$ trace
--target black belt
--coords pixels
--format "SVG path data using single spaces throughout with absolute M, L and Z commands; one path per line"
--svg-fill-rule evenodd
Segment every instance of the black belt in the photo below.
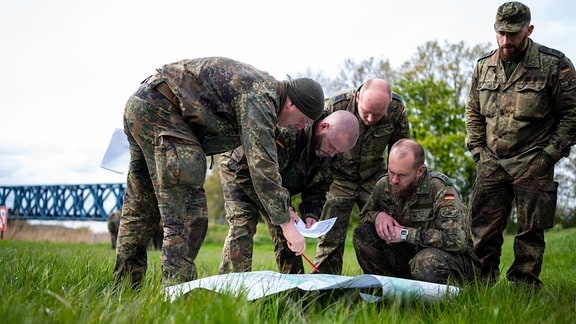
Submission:
M 166 82 L 162 81 L 161 82 L 154 86 L 154 89 L 161 93 L 165 98 L 171 102 L 174 106 L 179 107 L 179 100 L 166 83 Z M 146 83 L 151 83 L 159 78 L 158 77 L 157 75 L 153 75 L 144 81 Z

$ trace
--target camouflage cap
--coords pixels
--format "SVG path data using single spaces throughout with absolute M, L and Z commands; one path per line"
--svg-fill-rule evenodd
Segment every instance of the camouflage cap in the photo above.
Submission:
M 494 28 L 496 32 L 505 32 L 514 33 L 519 32 L 523 28 L 529 25 L 531 20 L 531 16 L 530 9 L 525 5 L 519 2 L 506 2 L 499 7 L 497 11 L 495 23 Z

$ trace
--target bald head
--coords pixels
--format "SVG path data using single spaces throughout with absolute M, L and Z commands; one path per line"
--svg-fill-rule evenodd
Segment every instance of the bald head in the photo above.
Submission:
M 419 179 L 425 174 L 424 155 L 424 151 L 421 145 L 414 141 L 409 139 L 401 139 L 394 143 L 390 151 L 388 161 L 388 182 L 391 194 L 394 196 L 405 200 L 412 196 L 417 190 Z
M 315 130 L 315 136 L 317 140 L 317 156 L 333 156 L 339 153 L 346 152 L 353 148 L 359 136 L 359 125 L 356 116 L 351 112 L 343 110 L 339 110 L 332 113 L 319 122 Z
M 395 142 L 390 151 L 390 157 L 394 156 L 392 157 L 403 159 L 407 157 L 412 157 L 414 162 L 413 167 L 416 168 L 422 166 L 425 162 L 425 155 L 423 147 L 418 143 L 413 140 L 409 139 L 401 139 Z
M 327 116 L 324 120 L 332 125 L 328 132 L 330 136 L 336 139 L 343 144 L 343 151 L 347 151 L 351 149 L 355 144 L 359 136 L 359 127 L 358 122 L 354 114 L 344 110 L 340 110 L 334 112 Z
M 358 112 L 363 123 L 367 126 L 373 125 L 382 119 L 387 113 L 387 109 L 392 100 L 392 90 L 390 85 L 386 80 L 377 78 L 368 79 L 363 85 L 357 94 Z

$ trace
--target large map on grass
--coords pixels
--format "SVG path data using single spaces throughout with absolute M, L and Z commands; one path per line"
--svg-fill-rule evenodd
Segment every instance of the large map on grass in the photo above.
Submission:
M 373 275 L 348 276 L 321 274 L 283 274 L 271 271 L 254 271 L 256 272 L 234 273 L 212 276 L 164 288 L 165 295 L 171 302 L 195 289 L 202 288 L 238 297 L 245 296 L 249 301 L 292 289 L 299 289 L 305 291 L 314 291 L 340 289 L 381 288 L 382 292 L 381 296 L 361 294 L 366 301 L 377 301 L 383 298 L 417 298 L 426 301 L 432 301 L 457 295 L 459 291 L 457 287 L 420 281 Z

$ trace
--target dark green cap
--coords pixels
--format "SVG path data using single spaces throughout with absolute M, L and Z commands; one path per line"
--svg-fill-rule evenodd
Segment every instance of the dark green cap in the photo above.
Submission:
M 319 83 L 309 78 L 298 78 L 288 81 L 287 88 L 287 94 L 296 107 L 308 117 L 316 121 L 322 114 L 324 107 L 324 95 L 322 87 Z
M 519 2 L 506 2 L 499 7 L 497 12 L 495 21 L 494 28 L 496 32 L 505 32 L 514 33 L 518 32 L 530 24 L 531 19 L 531 15 L 530 10 L 527 6 Z

